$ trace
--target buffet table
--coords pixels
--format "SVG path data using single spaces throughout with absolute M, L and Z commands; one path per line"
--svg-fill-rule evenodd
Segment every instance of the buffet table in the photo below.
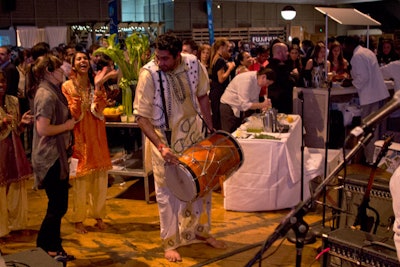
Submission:
M 301 118 L 297 115 L 290 115 L 293 119 L 288 133 L 267 133 L 270 135 L 281 139 L 280 140 L 268 139 L 257 139 L 247 133 L 236 131 L 232 135 L 236 137 L 242 148 L 244 161 L 242 167 L 229 178 L 225 181 L 223 187 L 224 197 L 224 208 L 228 210 L 243 211 L 257 211 L 274 210 L 293 207 L 300 201 L 301 194 Z M 304 186 L 304 199 L 310 196 L 308 185 L 309 180 L 323 173 L 323 153 L 319 150 L 312 154 L 307 148 L 305 156 Z

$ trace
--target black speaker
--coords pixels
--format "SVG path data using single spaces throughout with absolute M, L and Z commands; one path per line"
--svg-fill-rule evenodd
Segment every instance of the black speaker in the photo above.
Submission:
M 392 226 L 394 221 L 394 217 L 392 205 L 392 199 L 389 188 L 389 180 L 375 176 L 370 195 L 370 199 L 369 206 L 373 209 L 367 209 L 367 214 L 373 221 L 373 226 L 370 232 L 371 233 L 390 238 L 393 238 Z M 342 210 L 346 210 L 346 213 L 342 212 L 339 217 L 338 222 L 338 228 L 352 227 L 358 212 L 358 208 L 362 201 L 368 184 L 369 176 L 357 174 L 352 174 L 345 177 L 344 184 L 341 194 L 342 194 L 342 202 L 341 206 Z M 377 222 L 377 216 L 379 216 L 379 222 Z M 376 233 L 372 232 L 376 227 Z
M 395 246 L 393 240 L 361 231 L 348 228 L 342 228 L 323 235 L 323 248 L 325 252 L 324 254 L 322 266 L 327 267 L 339 267 L 362 266 L 369 267 L 373 266 L 390 267 L 396 267 L 400 266 L 400 262 L 398 260 Z
M 24 266 L 45 267 L 63 267 L 63 263 L 55 260 L 50 256 L 46 252 L 40 248 L 34 248 L 29 250 L 18 253 L 3 256 L 6 266 Z
M 1 3 L 3 12 L 8 13 L 6 12 L 11 12 L 16 10 L 16 0 L 1 0 Z

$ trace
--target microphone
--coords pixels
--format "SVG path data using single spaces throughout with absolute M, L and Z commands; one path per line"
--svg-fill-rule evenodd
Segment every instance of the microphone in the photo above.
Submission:
M 372 131 L 373 127 L 395 111 L 400 108 L 400 91 L 398 91 L 393 95 L 392 99 L 381 108 L 375 112 L 372 113 L 363 119 L 361 125 L 354 128 L 350 133 L 352 135 L 356 137 L 357 137 L 364 133 L 364 132 L 368 132 Z

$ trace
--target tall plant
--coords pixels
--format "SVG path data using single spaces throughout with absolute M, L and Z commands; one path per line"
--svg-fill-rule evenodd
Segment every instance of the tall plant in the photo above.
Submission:
M 103 53 L 111 58 L 118 67 L 122 74 L 122 78 L 120 79 L 119 86 L 122 90 L 122 104 L 124 105 L 126 114 L 131 116 L 132 112 L 132 96 L 138 80 L 140 70 L 150 59 L 149 53 L 150 49 L 150 43 L 147 36 L 138 32 L 135 32 L 125 39 L 125 49 L 121 49 L 121 44 L 116 41 L 116 33 L 107 38 L 108 47 L 102 47 L 96 50 L 93 54 Z

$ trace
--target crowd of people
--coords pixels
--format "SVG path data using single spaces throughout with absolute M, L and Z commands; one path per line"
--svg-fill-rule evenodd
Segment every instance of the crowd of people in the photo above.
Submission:
M 283 113 L 292 114 L 292 93 L 295 86 L 308 86 L 321 87 L 325 81 L 326 70 L 334 82 L 351 78 L 353 85 L 357 88 L 363 117 L 380 108 L 389 96 L 383 78 L 394 78 L 397 90 L 400 83 L 398 72 L 400 62 L 391 42 L 383 39 L 376 53 L 364 47 L 358 38 L 350 37 L 333 40 L 328 47 L 322 42 L 313 43 L 309 40 L 294 39 L 290 45 L 276 38 L 269 47 L 263 46 L 251 47 L 247 41 L 235 46 L 227 38 L 217 38 L 213 44 L 198 44 L 192 40 L 181 40 L 171 33 L 159 35 L 154 45 L 153 59 L 142 68 L 136 89 L 133 105 L 138 124 L 148 139 L 146 145 L 151 146 L 156 195 L 160 215 L 161 235 L 165 251 L 165 258 L 173 262 L 183 260 L 176 249 L 181 246 L 197 242 L 205 242 L 216 248 L 225 248 L 226 244 L 210 236 L 211 220 L 211 192 L 190 202 L 182 201 L 173 194 L 166 181 L 166 169 L 175 167 L 179 162 L 177 155 L 217 130 L 223 130 L 232 134 L 251 113 L 274 108 Z M 74 225 L 77 233 L 84 234 L 88 231 L 84 224 L 87 215 L 96 220 L 96 225 L 101 231 L 107 227 L 103 220 L 106 214 L 107 171 L 112 167 L 108 148 L 103 109 L 109 105 L 115 105 L 115 98 L 110 93 L 109 86 L 117 86 L 120 74 L 109 57 L 93 53 L 101 45 L 93 44 L 87 51 L 84 47 L 73 45 L 61 45 L 51 49 L 47 43 L 38 43 L 30 49 L 20 49 L 19 53 L 13 55 L 9 47 L 0 46 L 0 238 L 15 230 L 25 229 L 27 217 L 27 205 L 26 180 L 33 176 L 36 188 L 45 190 L 48 198 L 48 207 L 37 237 L 37 245 L 58 260 L 65 262 L 74 258 L 63 249 L 60 230 L 61 220 L 64 216 Z M 372 162 L 373 145 L 371 141 L 372 146 L 365 149 L 366 162 Z M 69 163 L 71 159 L 78 161 L 76 168 L 70 173 Z M 72 208 L 67 207 L 70 187 L 72 191 Z

